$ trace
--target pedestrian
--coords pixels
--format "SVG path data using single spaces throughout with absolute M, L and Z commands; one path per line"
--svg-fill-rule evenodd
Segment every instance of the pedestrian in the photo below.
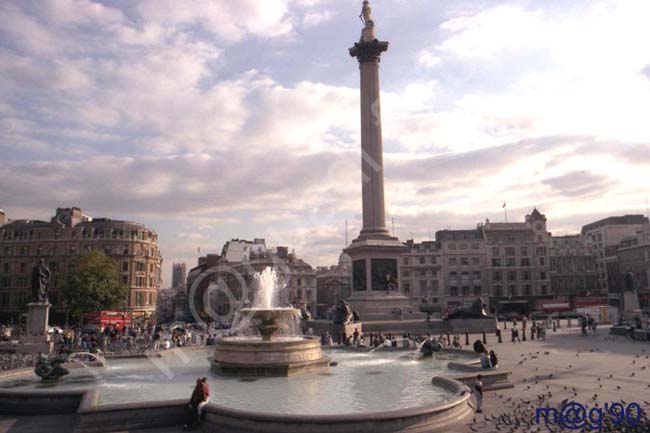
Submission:
M 545 342 L 546 336 L 546 327 L 544 326 L 542 326 L 540 330 L 540 336 Z
M 480 360 L 481 368 L 484 369 L 491 369 L 492 365 L 490 357 L 488 353 L 487 354 L 487 349 L 484 349 L 480 354 Z
M 483 376 L 479 374 L 478 376 L 477 374 L 476 380 L 474 384 L 474 389 L 476 396 L 477 401 L 476 410 L 477 413 L 482 413 L 483 391 L 483 381 L 482 383 Z
M 360 334 L 359 330 L 355 326 L 353 334 L 353 340 L 352 342 L 354 346 L 357 346 L 357 344 Z
M 186 422 L 183 429 L 187 430 L 193 429 L 198 426 L 202 418 L 203 408 L 209 401 L 209 390 L 206 377 L 197 379 L 197 381 L 189 402 L 189 407 L 190 411 Z
M 497 368 L 498 364 L 498 359 L 494 351 L 490 349 L 489 353 L 490 361 L 493 368 Z
M 518 327 L 516 323 L 515 321 L 511 329 L 511 335 L 513 344 L 516 341 L 520 343 L 521 343 L 521 340 L 520 340 Z

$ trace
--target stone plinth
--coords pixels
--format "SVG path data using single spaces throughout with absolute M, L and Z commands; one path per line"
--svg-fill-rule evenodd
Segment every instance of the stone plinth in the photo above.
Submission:
M 627 320 L 632 320 L 636 316 L 640 316 L 639 310 L 640 308 L 639 299 L 636 290 L 627 290 L 623 292 L 623 318 Z
M 52 349 L 52 343 L 50 340 L 48 332 L 49 314 L 49 309 L 52 305 L 48 302 L 32 302 L 27 305 L 27 311 L 26 334 L 20 337 L 20 344 L 17 350 L 23 353 L 50 353 Z
M 51 304 L 48 302 L 33 302 L 28 304 L 27 305 L 27 317 L 26 330 L 28 335 L 37 336 L 44 335 L 48 335 L 49 311 Z

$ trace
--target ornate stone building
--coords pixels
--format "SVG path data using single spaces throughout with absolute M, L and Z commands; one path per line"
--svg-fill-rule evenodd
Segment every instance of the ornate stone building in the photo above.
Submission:
M 328 315 L 336 304 L 342 299 L 347 299 L 351 294 L 352 277 L 351 262 L 350 257 L 343 252 L 340 256 L 338 265 L 318 267 L 316 271 L 316 289 L 317 293 L 316 308 L 316 316 L 320 318 L 329 318 Z
M 577 296 L 591 296 L 600 294 L 596 269 L 596 257 L 589 239 L 579 235 L 570 235 L 566 236 L 552 236 L 552 245 L 550 251 L 550 263 L 551 291 L 554 296 L 565 296 L 571 299 Z
M 30 301 L 30 276 L 33 265 L 40 258 L 44 258 L 52 273 L 49 290 L 50 299 L 54 306 L 53 314 L 60 317 L 65 313 L 59 294 L 73 268 L 74 258 L 87 251 L 102 250 L 118 264 L 121 282 L 129 288 L 123 309 L 133 313 L 134 317 L 147 318 L 155 312 L 158 292 L 161 284 L 161 271 L 162 257 L 159 250 L 157 233 L 139 223 L 87 217 L 78 207 L 68 208 L 57 208 L 55 216 L 48 221 L 26 220 L 15 220 L 0 227 L 0 317 L 5 320 L 10 316 L 16 319 L 24 311 L 26 303 Z
M 289 303 L 296 306 L 305 305 L 315 312 L 316 302 L 316 272 L 312 267 L 294 254 L 288 252 L 288 247 L 267 248 L 264 239 L 257 239 L 253 242 L 235 239 L 225 244 L 221 254 L 211 254 L 200 258 L 197 266 L 189 271 L 187 280 L 188 306 L 189 315 L 196 320 L 216 320 L 228 323 L 235 311 L 253 300 L 255 289 L 254 274 L 261 271 L 268 266 L 275 267 L 282 286 L 282 291 L 279 296 L 283 303 Z M 254 246 L 254 248 L 242 248 L 245 246 Z
M 482 228 L 485 243 L 487 264 L 486 268 L 490 297 L 492 302 L 491 311 L 499 313 L 498 302 L 520 302 L 529 304 L 527 308 L 531 308 L 537 298 L 551 296 L 550 265 L 549 255 L 551 244 L 551 235 L 546 228 L 546 217 L 536 209 L 532 210 L 531 214 L 527 215 L 524 222 L 514 222 L 492 223 L 488 219 Z
M 649 222 L 648 218 L 642 215 L 626 215 L 622 216 L 612 216 L 586 225 L 582 227 L 581 235 L 590 240 L 593 245 L 596 261 L 598 280 L 598 288 L 600 293 L 617 293 L 612 286 L 610 291 L 608 272 L 608 263 L 617 262 L 616 249 L 623 239 L 633 236 Z
M 645 225 L 636 235 L 623 239 L 617 250 L 618 264 L 618 275 L 617 288 L 623 289 L 624 285 L 622 281 L 625 274 L 630 270 L 634 275 L 635 287 L 638 294 L 641 308 L 646 309 L 650 308 L 650 225 Z M 620 291 L 613 293 L 620 293 Z

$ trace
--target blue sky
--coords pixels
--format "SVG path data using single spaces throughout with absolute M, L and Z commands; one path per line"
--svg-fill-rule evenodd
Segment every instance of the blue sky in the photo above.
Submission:
M 163 0 L 121 1 L 23 0 L 0 2 L 0 204 L 11 218 L 48 218 L 57 206 L 80 206 L 87 214 L 140 221 L 159 231 L 167 284 L 173 259 L 195 264 L 197 250 L 218 252 L 227 239 L 265 237 L 271 245 L 288 244 L 315 266 L 334 263 L 344 243 L 344 220 L 350 222 L 350 237 L 359 231 L 360 208 L 358 65 L 346 50 L 360 37 L 360 0 Z M 650 163 L 650 55 L 648 51 L 650 2 L 642 0 L 558 1 L 376 0 L 371 2 L 378 37 L 391 42 L 380 66 L 388 220 L 394 218 L 398 237 L 427 239 L 430 230 L 471 227 L 486 218 L 501 220 L 503 201 L 507 201 L 510 219 L 521 219 L 535 205 L 548 215 L 550 230 L 559 234 L 575 232 L 584 224 L 608 214 L 645 213 Z

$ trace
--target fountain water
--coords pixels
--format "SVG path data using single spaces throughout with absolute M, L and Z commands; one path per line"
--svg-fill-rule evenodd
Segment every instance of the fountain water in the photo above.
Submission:
M 299 310 L 286 306 L 280 306 L 279 297 L 280 287 L 275 269 L 267 266 L 264 271 L 255 275 L 256 291 L 251 308 L 243 308 L 239 310 L 239 316 L 233 326 L 237 331 L 237 336 L 221 338 L 216 344 L 214 356 L 211 360 L 214 371 L 224 374 L 255 376 L 284 376 L 300 372 L 320 370 L 328 367 L 329 359 L 322 354 L 319 340 L 300 336 L 298 332 L 299 326 Z

